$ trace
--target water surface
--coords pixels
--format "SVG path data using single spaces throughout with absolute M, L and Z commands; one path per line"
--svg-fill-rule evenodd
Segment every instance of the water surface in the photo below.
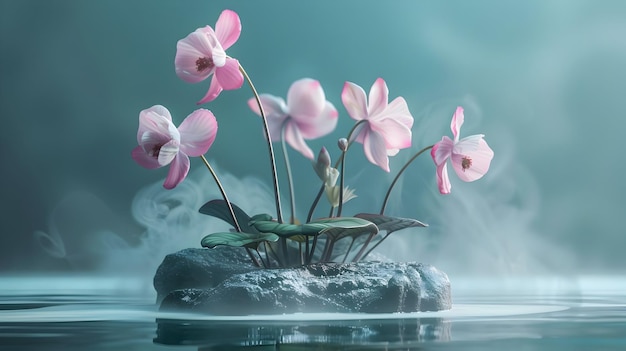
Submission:
M 50 284 L 48 289 L 32 290 L 25 280 L 0 280 L 3 289 L 0 295 L 0 345 L 2 350 L 283 350 L 530 350 L 626 350 L 626 298 L 621 281 L 608 289 L 567 290 L 562 293 L 529 294 L 521 289 L 515 294 L 476 289 L 471 290 L 461 288 L 450 311 L 397 314 L 297 314 L 266 316 L 212 316 L 184 313 L 159 312 L 150 295 L 128 293 L 138 288 L 126 281 L 123 295 L 118 286 L 114 289 L 105 289 L 111 281 L 80 279 L 84 284 L 82 289 L 72 289 L 73 293 L 64 288 L 68 284 Z

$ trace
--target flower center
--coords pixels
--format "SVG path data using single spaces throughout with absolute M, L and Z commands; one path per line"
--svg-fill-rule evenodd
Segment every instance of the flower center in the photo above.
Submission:
M 201 57 L 196 60 L 196 65 L 198 73 L 199 72 L 201 72 L 207 69 L 211 69 L 215 66 L 212 58 L 205 57 Z
M 160 150 L 162 145 L 160 145 L 156 144 L 158 145 L 153 145 L 151 149 L 147 152 L 150 157 L 157 158 L 157 160 L 160 152 Z
M 462 158 L 461 167 L 462 165 L 462 170 L 465 171 L 465 170 L 470 168 L 472 164 L 472 160 L 469 156 L 465 156 Z

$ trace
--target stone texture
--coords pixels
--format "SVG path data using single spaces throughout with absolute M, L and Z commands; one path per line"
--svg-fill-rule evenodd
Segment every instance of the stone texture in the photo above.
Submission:
M 166 257 L 154 279 L 162 310 L 183 310 L 223 315 L 268 314 L 306 312 L 355 312 L 378 313 L 428 311 L 451 309 L 450 283 L 446 274 L 429 265 L 416 263 L 380 262 L 371 261 L 342 264 L 315 264 L 301 267 L 278 269 L 260 269 L 252 267 L 244 250 L 234 250 L 230 248 L 213 249 L 187 249 Z

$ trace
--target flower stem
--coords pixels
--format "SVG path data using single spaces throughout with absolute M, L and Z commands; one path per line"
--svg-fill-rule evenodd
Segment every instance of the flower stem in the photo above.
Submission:
M 283 223 L 280 199 L 280 195 L 274 153 L 266 115 L 265 114 L 259 95 L 256 90 L 250 78 L 242 66 L 240 64 L 239 69 L 248 83 L 252 91 L 258 105 L 259 109 L 263 122 L 265 134 L 267 140 L 269 151 L 269 155 L 273 180 L 274 191 L 277 216 L 277 220 L 279 223 Z
M 307 216 L 306 223 L 308 223 L 311 221 L 313 214 L 314 210 L 316 207 L 324 191 L 324 183 L 322 183 L 322 185 L 319 191 L 310 208 Z
M 391 192 L 392 190 L 399 178 L 409 165 L 419 156 L 424 152 L 434 147 L 434 145 L 430 145 L 430 146 L 425 147 L 419 151 L 413 156 L 407 162 L 400 170 L 397 174 L 395 178 L 394 178 L 387 191 L 379 214 L 383 215 Z
M 339 200 L 337 213 L 337 217 L 341 217 L 342 210 L 343 206 L 344 188 L 344 184 L 345 156 L 346 151 L 342 151 L 341 162 L 340 178 L 339 195 Z
M 286 123 L 283 123 L 281 130 L 281 143 L 283 155 L 285 163 L 287 177 L 288 181 L 290 198 L 291 216 L 290 221 L 290 225 L 295 223 L 296 210 L 295 205 L 295 196 L 293 180 L 288 152 L 285 141 L 285 137 Z
M 345 164 L 345 156 L 349 148 L 352 143 L 352 136 L 353 134 L 361 124 L 366 123 L 366 120 L 359 120 L 353 127 L 349 132 L 347 137 L 348 143 L 346 146 L 345 150 L 342 151 L 340 158 L 337 162 L 341 162 L 340 178 L 339 197 L 339 201 L 337 213 L 337 217 L 341 217 L 342 210 L 343 206 L 344 184 L 345 176 L 344 178 Z M 336 163 L 335 168 L 338 167 Z
M 199 156 L 213 177 L 222 195 L 222 197 L 226 204 L 229 210 L 234 225 L 237 232 L 242 232 L 241 228 L 236 217 L 233 209 L 231 204 L 221 183 L 217 175 L 204 155 Z M 255 265 L 260 267 L 261 265 L 249 248 L 245 248 L 248 254 L 252 260 Z

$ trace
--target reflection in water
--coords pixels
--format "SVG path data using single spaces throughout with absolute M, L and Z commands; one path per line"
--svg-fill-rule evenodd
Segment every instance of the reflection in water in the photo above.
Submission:
M 280 346 L 283 351 L 286 344 L 299 350 L 313 350 L 324 344 L 324 349 L 334 349 L 332 345 L 337 345 L 337 349 L 345 350 L 348 345 L 374 345 L 384 343 L 389 343 L 400 346 L 427 341 L 447 341 L 451 339 L 450 322 L 440 318 L 412 318 L 410 319 L 329 321 L 304 321 L 300 322 L 268 321 L 238 321 L 234 322 L 220 321 L 189 321 L 158 319 L 157 335 L 153 342 L 168 345 L 197 345 L 202 351 L 217 350 L 229 350 L 258 349 L 263 346 L 263 350 L 273 350 Z

